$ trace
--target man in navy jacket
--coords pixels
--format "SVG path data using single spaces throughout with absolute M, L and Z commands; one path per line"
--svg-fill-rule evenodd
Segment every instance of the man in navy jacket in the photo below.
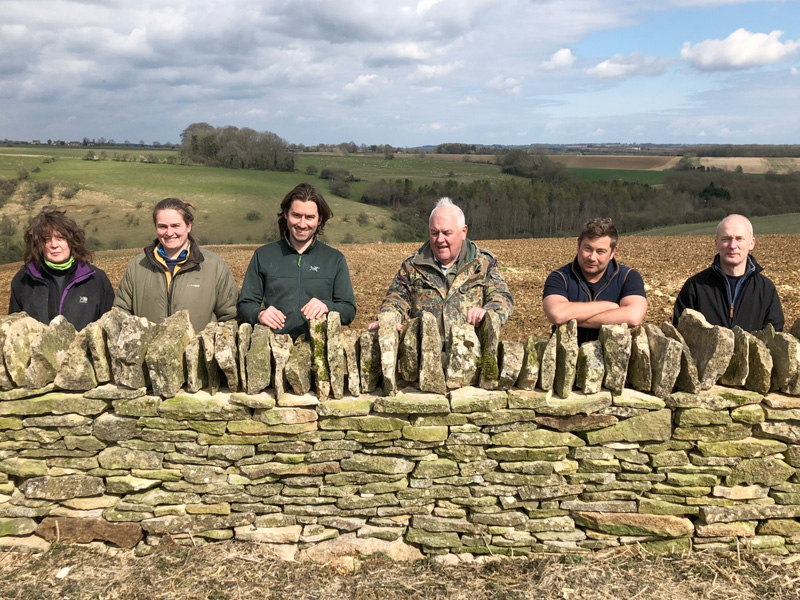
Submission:
M 773 282 L 762 274 L 763 269 L 750 254 L 755 244 L 752 223 L 742 215 L 732 214 L 721 221 L 717 227 L 715 245 L 718 253 L 710 267 L 691 277 L 686 281 L 678 296 L 674 307 L 673 322 L 676 326 L 681 313 L 688 308 L 701 312 L 710 324 L 731 328 L 737 325 L 747 331 L 759 331 L 771 322 L 776 331 L 783 331 L 784 317 L 780 300 Z
M 610 218 L 596 218 L 586 222 L 578 239 L 577 254 L 573 262 L 551 273 L 545 281 L 543 297 L 543 309 L 548 320 L 555 326 L 577 319 L 579 343 L 597 339 L 600 327 L 605 324 L 627 324 L 632 327 L 642 323 L 648 306 L 642 278 L 637 271 L 616 262 L 615 257 L 618 240 L 618 231 Z

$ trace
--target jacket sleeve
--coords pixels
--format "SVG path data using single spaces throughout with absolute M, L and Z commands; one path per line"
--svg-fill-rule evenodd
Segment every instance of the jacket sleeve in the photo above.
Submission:
M 13 277 L 11 284 L 8 314 L 23 312 L 22 300 L 19 296 L 19 290 L 20 292 L 22 269 Z
M 785 325 L 784 315 L 781 303 L 775 287 L 771 282 L 771 301 L 766 311 L 764 322 L 762 328 L 768 323 L 771 323 L 777 332 L 782 332 Z
M 227 264 L 220 258 L 219 270 L 216 280 L 216 301 L 214 311 L 215 318 L 219 321 L 228 321 L 237 318 L 237 309 L 238 289 L 234 278 Z
M 252 324 L 258 324 L 258 316 L 263 307 L 264 295 L 264 283 L 262 274 L 260 268 L 260 263 L 258 257 L 258 250 L 256 250 L 250 262 L 245 274 L 240 295 L 238 301 L 238 317 L 240 321 Z
M 402 263 L 400 268 L 394 277 L 387 291 L 384 299 L 381 305 L 379 312 L 387 312 L 391 311 L 399 314 L 401 318 L 401 322 L 404 322 L 409 316 L 412 304 L 412 295 L 411 284 L 408 269 L 408 259 Z
M 100 280 L 101 290 L 101 299 L 98 308 L 98 313 L 95 317 L 98 318 L 110 310 L 114 304 L 115 298 L 115 293 L 108 277 L 103 271 L 99 271 L 98 275 Z
M 484 301 L 483 308 L 488 311 L 494 311 L 500 318 L 501 324 L 505 324 L 513 312 L 514 302 L 505 280 L 501 273 L 497 259 L 491 255 L 486 255 L 489 260 L 484 287 Z
M 332 292 L 332 304 L 328 305 L 328 309 L 339 313 L 342 325 L 348 325 L 355 319 L 356 311 L 356 303 L 348 266 L 344 257 L 340 255 Z
M 686 308 L 692 308 L 696 305 L 693 299 L 694 295 L 694 287 L 690 280 L 686 280 L 677 297 L 674 305 L 672 322 L 674 327 L 678 326 L 679 317 Z
M 127 267 L 118 287 L 113 302 L 113 306 L 119 308 L 129 314 L 133 314 L 133 295 L 134 291 L 132 267 L 134 263 L 137 259 L 135 258 Z

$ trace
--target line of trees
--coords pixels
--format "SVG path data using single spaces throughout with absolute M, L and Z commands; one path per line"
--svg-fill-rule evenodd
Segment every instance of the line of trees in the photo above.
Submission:
M 614 181 L 590 182 L 571 176 L 565 171 L 554 176 L 547 169 L 547 178 L 534 176 L 527 180 L 488 181 L 484 180 L 462 183 L 451 180 L 418 185 L 407 179 L 382 180 L 366 187 L 361 202 L 393 209 L 397 216 L 394 234 L 398 240 L 418 240 L 426 230 L 429 211 L 438 197 L 447 196 L 464 209 L 471 236 L 477 239 L 494 239 L 528 237 L 554 237 L 575 235 L 586 220 L 596 216 L 610 216 L 624 234 L 662 226 L 718 220 L 731 213 L 758 216 L 800 211 L 800 175 L 783 176 L 691 171 L 669 174 L 664 187 L 654 187 L 646 184 Z
M 278 171 L 293 171 L 295 167 L 294 156 L 289 152 L 287 142 L 272 132 L 259 132 L 252 129 L 229 126 L 217 128 L 205 123 L 195 123 L 188 126 L 181 134 L 181 154 L 197 164 L 237 169 L 244 169 Z

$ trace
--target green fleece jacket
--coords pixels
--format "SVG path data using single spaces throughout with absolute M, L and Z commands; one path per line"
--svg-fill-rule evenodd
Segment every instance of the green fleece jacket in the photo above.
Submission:
M 156 243 L 152 244 L 129 263 L 116 292 L 114 305 L 133 315 L 146 318 L 155 323 L 159 323 L 167 317 L 182 309 L 188 310 L 191 322 L 196 332 L 202 331 L 209 322 L 230 320 L 236 318 L 237 285 L 227 264 L 217 255 L 200 247 L 192 240 L 186 261 L 177 265 L 168 290 L 166 266 L 155 258 Z
M 308 323 L 300 309 L 313 297 L 325 303 L 329 311 L 339 312 L 342 325 L 350 324 L 356 316 L 356 304 L 347 263 L 342 253 L 317 240 L 301 255 L 285 239 L 261 247 L 256 250 L 246 271 L 238 304 L 238 315 L 240 321 L 257 325 L 259 312 L 269 306 L 274 306 L 286 316 L 285 327 L 276 333 L 289 333 L 294 338 L 309 331 Z

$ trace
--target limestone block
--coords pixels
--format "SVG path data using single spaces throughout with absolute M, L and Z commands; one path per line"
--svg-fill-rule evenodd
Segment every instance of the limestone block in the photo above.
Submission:
M 363 331 L 359 339 L 359 371 L 361 386 L 361 393 L 370 393 L 374 391 L 380 382 L 381 372 L 381 357 L 380 346 L 378 340 L 378 331 Z
M 605 366 L 602 345 L 599 340 L 593 340 L 582 344 L 579 349 L 576 365 L 576 384 L 578 388 L 582 389 L 585 394 L 592 394 L 600 392 L 605 373 Z
M 478 335 L 481 345 L 481 359 L 479 371 L 479 387 L 486 389 L 496 389 L 498 384 L 499 372 L 499 366 L 497 361 L 501 326 L 500 319 L 495 311 L 488 311 L 481 323 L 478 329 Z
M 563 398 L 570 394 L 575 381 L 575 375 L 578 353 L 577 321 L 573 319 L 567 323 L 560 325 L 556 330 L 556 369 L 554 383 L 554 392 Z
M 313 354 L 312 345 L 305 338 L 305 334 L 301 334 L 295 341 L 292 347 L 285 369 L 285 376 L 288 382 L 291 386 L 295 394 L 300 395 L 308 393 L 312 388 Z
M 536 343 L 537 352 L 539 359 L 540 368 L 539 377 L 539 386 L 542 390 L 547 391 L 553 390 L 555 378 L 556 368 L 557 337 L 553 334 L 549 339 L 544 342 L 540 341 Z
M 269 343 L 272 353 L 275 368 L 273 381 L 276 397 L 279 398 L 285 393 L 287 384 L 285 372 L 287 362 L 288 362 L 292 346 L 292 340 L 290 334 L 276 334 L 270 330 L 269 335 Z
M 661 329 L 665 336 L 680 343 L 681 347 L 680 370 L 674 386 L 681 391 L 691 393 L 697 393 L 701 391 L 700 383 L 698 377 L 697 366 L 689 348 L 680 332 L 670 323 L 665 322 L 661 324 Z
M 708 389 L 715 384 L 726 371 L 730 362 L 734 347 L 734 334 L 730 329 L 709 324 L 701 313 L 692 309 L 685 309 L 679 318 L 678 329 L 684 338 L 697 365 L 698 377 L 701 389 Z
M 626 419 L 605 429 L 587 432 L 586 437 L 587 442 L 592 445 L 613 442 L 665 441 L 670 439 L 672 431 L 672 412 L 668 409 L 663 409 L 646 413 Z
M 477 384 L 481 352 L 480 342 L 473 326 L 466 323 L 453 325 L 450 332 L 450 342 L 448 352 L 446 375 L 446 386 L 450 389 L 456 389 Z
M 194 393 L 199 391 L 208 385 L 209 380 L 204 353 L 202 346 L 202 341 L 200 335 L 195 335 L 188 343 L 184 353 L 186 369 L 186 391 L 190 393 Z
M 659 328 L 649 324 L 645 326 L 650 354 L 652 372 L 651 389 L 654 395 L 663 398 L 671 393 L 675 385 L 681 370 L 682 345 L 678 341 L 667 337 Z
M 86 333 L 85 329 L 76 334 L 69 346 L 66 350 L 58 367 L 54 382 L 59 389 L 75 391 L 87 391 L 96 387 L 98 382 L 93 365 L 89 357 Z
M 398 363 L 397 367 L 401 377 L 408 382 L 414 382 L 418 380 L 419 371 L 420 333 L 421 317 L 414 317 L 406 320 L 400 340 L 398 352 Z
M 753 336 L 738 326 L 734 326 L 732 330 L 734 335 L 734 347 L 730 362 L 725 372 L 720 379 L 720 384 L 728 386 L 744 386 L 749 373 L 749 338 Z
M 157 330 L 156 325 L 143 318 L 131 316 L 116 308 L 112 308 L 103 324 L 110 358 L 114 383 L 130 388 L 148 387 L 149 381 L 144 363 L 148 347 Z
M 140 432 L 137 419 L 121 416 L 111 413 L 104 413 L 95 419 L 92 426 L 92 434 L 97 438 L 103 441 L 119 441 L 128 440 L 137 436 Z
M 31 360 L 33 342 L 43 334 L 47 327 L 29 316 L 25 315 L 10 321 L 6 321 L 5 332 L 5 338 L 3 348 L 3 357 L 10 381 L 17 387 L 26 387 L 26 372 Z
M 205 371 L 207 375 L 208 385 L 209 391 L 212 395 L 217 393 L 221 384 L 221 375 L 219 366 L 215 358 L 215 341 L 217 328 L 219 323 L 215 322 L 211 322 L 198 334 L 201 344 L 202 358 L 205 365 Z
M 226 321 L 228 322 L 218 323 L 214 338 L 214 358 L 220 370 L 224 374 L 229 392 L 238 392 L 241 388 L 239 374 L 239 363 L 237 347 L 237 339 L 238 327 L 235 321 Z
M 633 513 L 621 513 L 611 514 L 595 512 L 578 512 L 571 514 L 577 525 L 612 535 L 648 535 L 673 538 L 693 536 L 694 532 L 694 525 L 690 519 L 676 516 Z
M 86 544 L 95 541 L 109 542 L 121 548 L 133 548 L 142 538 L 143 534 L 141 525 L 137 523 L 110 523 L 104 519 L 97 518 L 45 517 L 36 529 L 36 534 L 50 542 L 57 541 L 63 544 L 79 543 Z
M 246 356 L 251 342 L 253 327 L 250 323 L 242 323 L 238 325 L 237 339 L 237 347 L 238 369 L 240 384 L 240 388 L 243 392 L 248 390 L 247 379 Z
M 327 313 L 321 317 L 309 320 L 310 341 L 312 356 L 312 369 L 314 376 L 314 384 L 319 400 L 327 400 L 330 394 L 330 377 L 327 360 Z
M 741 460 L 732 470 L 725 480 L 726 486 L 732 486 L 743 483 L 750 485 L 759 484 L 766 486 L 774 486 L 784 482 L 795 474 L 796 470 L 779 458 L 771 456 Z
M 358 348 L 358 334 L 353 331 L 348 331 L 343 337 L 343 345 L 345 357 L 347 391 L 352 396 L 358 396 L 361 392 L 361 384 L 359 371 Z
M 530 336 L 525 345 L 523 361 L 523 365 L 516 383 L 516 387 L 522 390 L 534 390 L 538 381 L 540 365 L 539 364 L 539 354 L 537 350 L 537 342 L 544 340 Z
M 744 385 L 748 389 L 762 394 L 766 394 L 770 392 L 773 367 L 773 359 L 770 350 L 762 340 L 752 334 L 748 334 L 748 342 L 749 346 L 748 359 L 748 375 Z
M 507 341 L 501 341 L 499 347 L 499 355 L 500 371 L 498 381 L 498 388 L 502 390 L 506 390 L 512 387 L 517 380 L 521 371 L 523 364 L 525 346 L 519 342 Z
M 631 353 L 631 336 L 626 324 L 619 325 L 602 325 L 598 338 L 602 345 L 605 369 L 604 386 L 616 393 L 620 393 L 624 387 Z
M 436 318 L 432 313 L 425 311 L 421 315 L 421 328 L 420 363 L 419 386 L 420 390 L 444 395 L 447 391 L 442 363 L 442 342 Z
M 25 374 L 25 387 L 29 389 L 38 389 L 54 381 L 55 376 L 65 357 L 66 353 L 76 336 L 76 331 L 73 325 L 69 323 L 63 315 L 57 315 L 38 337 L 32 338 L 30 361 Z
M 0 358 L 2 358 L 3 350 L 8 330 L 12 323 L 17 320 L 26 317 L 27 313 L 11 313 L 13 314 L 0 316 Z M 4 359 L 0 359 L 0 390 L 10 390 L 16 385 L 10 377 L 6 367 Z
M 85 475 L 67 475 L 59 477 L 44 476 L 27 479 L 18 488 L 24 493 L 26 498 L 57 501 L 80 497 L 95 496 L 101 494 L 105 491 L 105 486 L 102 478 Z
M 108 351 L 105 332 L 103 326 L 103 321 L 107 314 L 106 312 L 101 318 L 85 327 L 82 331 L 86 337 L 86 343 L 90 358 L 98 383 L 102 384 L 110 382 L 112 378 L 110 356 Z
M 631 332 L 631 354 L 628 369 L 628 373 L 627 378 L 633 388 L 644 392 L 648 392 L 652 390 L 652 372 L 653 368 L 650 354 L 649 341 L 645 328 L 641 325 L 634 328 Z
M 245 378 L 246 390 L 248 394 L 258 394 L 270 385 L 272 364 L 270 343 L 271 333 L 269 328 L 259 323 L 254 326 L 250 335 L 249 344 L 245 356 Z
M 397 371 L 399 336 L 398 327 L 400 323 L 400 315 L 394 311 L 383 311 L 378 313 L 378 342 L 380 349 L 383 390 L 385 395 L 390 396 L 397 394 L 398 390 L 397 381 Z
M 178 393 L 186 380 L 185 368 L 185 351 L 190 341 L 196 336 L 187 310 L 181 310 L 165 319 L 161 324 L 157 325 L 147 350 L 145 361 L 152 386 L 153 394 L 165 397 L 171 397 Z
M 330 312 L 327 316 L 327 330 L 326 334 L 327 346 L 327 361 L 330 380 L 331 393 L 335 399 L 339 399 L 344 396 L 345 378 L 346 373 L 345 362 L 344 340 L 342 332 L 340 314 L 337 312 Z
M 768 324 L 766 328 L 756 335 L 765 343 L 772 356 L 773 364 L 771 390 L 780 390 L 787 394 L 794 395 L 800 395 L 800 340 L 789 334 L 775 332 L 772 324 Z

